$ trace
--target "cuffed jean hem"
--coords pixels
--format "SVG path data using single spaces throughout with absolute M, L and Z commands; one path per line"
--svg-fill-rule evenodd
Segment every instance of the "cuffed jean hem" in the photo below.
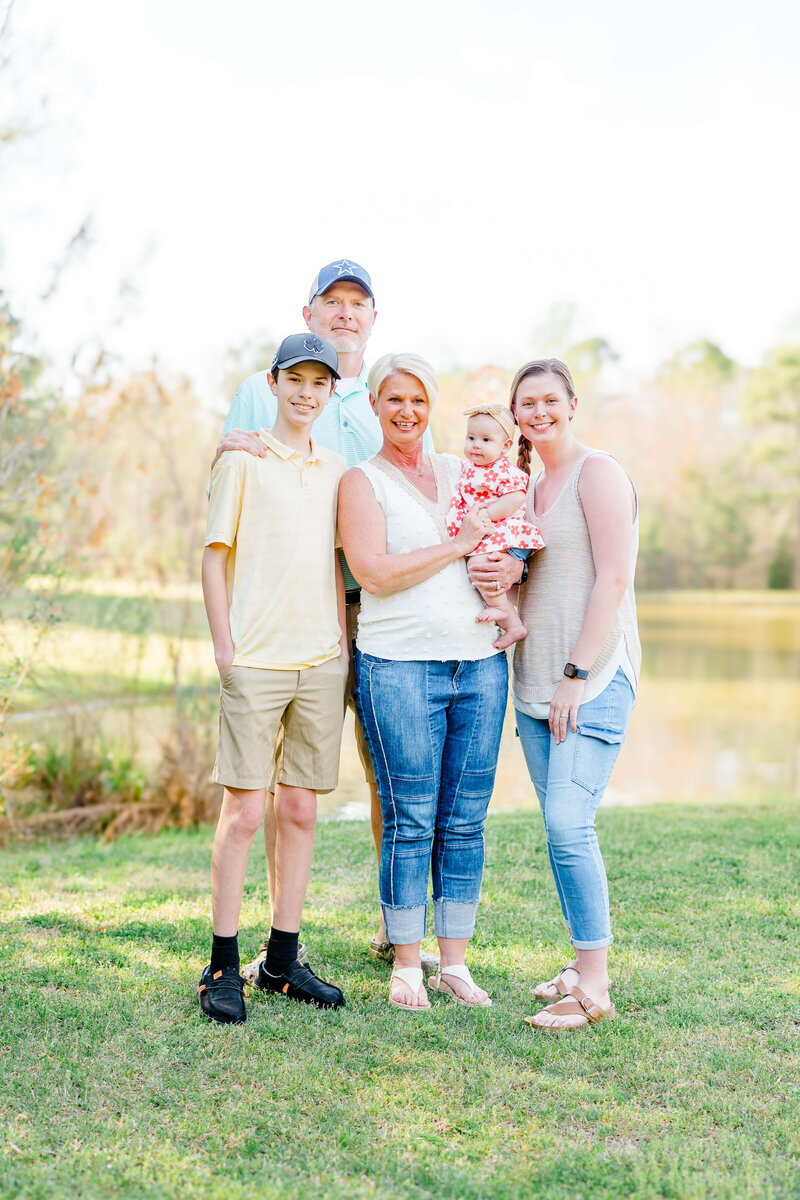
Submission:
M 474 931 L 478 902 L 461 902 L 444 899 L 435 900 L 434 905 L 435 931 L 437 937 L 459 939 L 470 939 Z
M 572 944 L 575 949 L 584 950 L 590 950 L 601 949 L 610 946 L 613 942 L 613 935 L 592 941 L 579 941 L 574 938 L 570 939 Z
M 408 945 L 422 941 L 425 935 L 427 904 L 403 908 L 394 907 L 381 903 L 386 930 L 387 940 L 396 945 Z

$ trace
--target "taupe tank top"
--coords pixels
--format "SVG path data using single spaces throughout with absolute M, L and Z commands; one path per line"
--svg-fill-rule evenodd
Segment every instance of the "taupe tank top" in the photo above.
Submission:
M 587 458 L 603 452 L 589 451 L 576 462 L 572 472 L 550 508 L 541 515 L 534 515 L 535 486 L 539 477 L 533 480 L 528 490 L 527 519 L 539 527 L 545 542 L 545 548 L 531 555 L 529 579 L 520 591 L 519 613 L 528 630 L 528 637 L 516 645 L 513 662 L 512 693 L 527 705 L 551 701 L 578 638 L 596 575 L 588 528 L 578 490 L 581 470 Z M 609 663 L 622 636 L 638 682 L 642 656 L 635 609 L 634 578 L 639 538 L 638 503 L 632 523 L 627 587 L 608 636 L 589 672 L 591 680 Z

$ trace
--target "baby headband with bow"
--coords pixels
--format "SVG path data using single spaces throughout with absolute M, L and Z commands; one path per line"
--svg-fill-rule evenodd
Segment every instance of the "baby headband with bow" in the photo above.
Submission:
M 470 417 L 481 414 L 485 414 L 494 418 L 500 425 L 508 438 L 513 438 L 515 426 L 514 418 L 510 409 L 499 403 L 487 403 L 473 406 L 463 410 L 463 415 Z

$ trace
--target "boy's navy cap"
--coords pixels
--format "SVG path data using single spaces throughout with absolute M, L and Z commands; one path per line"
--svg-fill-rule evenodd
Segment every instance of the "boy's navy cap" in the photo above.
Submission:
M 321 363 L 328 368 L 337 380 L 341 377 L 338 371 L 338 354 L 332 345 L 326 340 L 310 332 L 286 336 L 281 343 L 272 362 L 271 373 L 279 369 L 285 369 L 304 361 Z
M 334 284 L 341 281 L 354 282 L 364 289 L 372 299 L 374 305 L 375 299 L 369 274 L 363 267 L 351 260 L 344 258 L 327 265 L 320 269 L 311 286 L 309 297 L 309 306 L 315 297 L 324 293 Z

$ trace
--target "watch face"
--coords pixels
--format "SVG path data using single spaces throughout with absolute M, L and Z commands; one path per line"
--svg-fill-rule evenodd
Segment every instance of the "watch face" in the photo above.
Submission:
M 572 663 L 567 663 L 564 669 L 564 674 L 567 678 L 585 680 L 588 678 L 588 670 L 582 670 Z

